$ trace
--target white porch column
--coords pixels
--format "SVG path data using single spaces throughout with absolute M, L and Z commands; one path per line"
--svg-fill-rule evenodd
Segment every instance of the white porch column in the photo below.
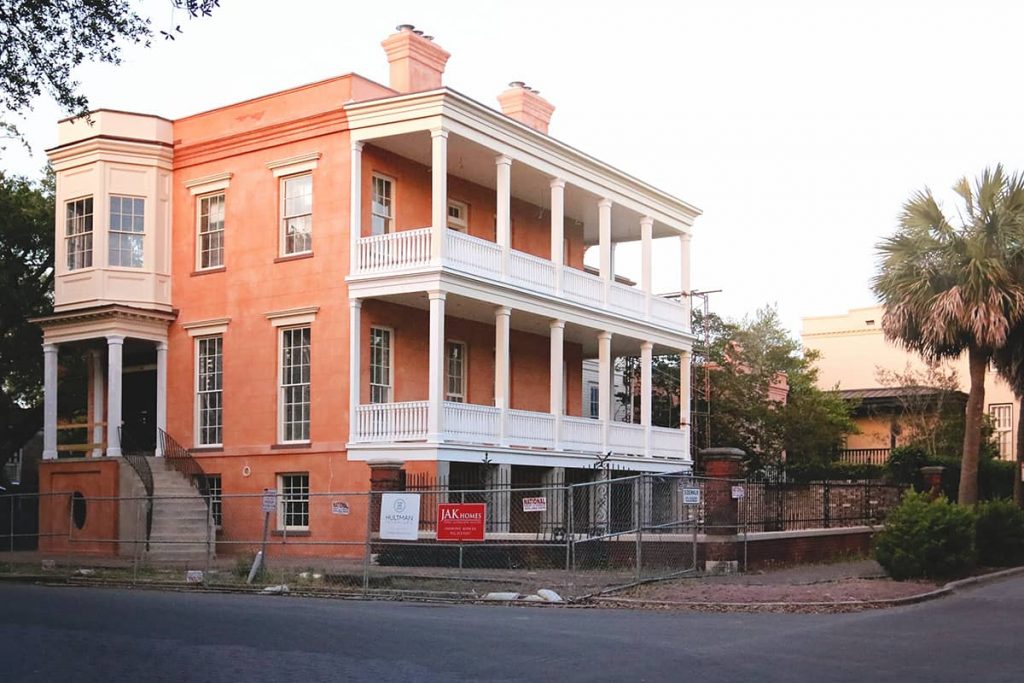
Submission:
M 430 316 L 428 379 L 428 430 L 427 441 L 436 443 L 442 441 L 443 427 L 444 370 L 445 338 L 445 306 L 446 292 L 435 290 L 428 292 Z
M 57 447 L 57 416 L 58 410 L 57 399 L 58 345 L 54 344 L 43 344 L 44 360 L 44 400 L 43 459 L 54 459 L 58 458 Z
M 351 141 L 350 176 L 350 274 L 355 274 L 358 270 L 359 257 L 358 248 L 362 230 L 362 211 L 361 207 L 362 191 L 362 151 L 364 143 L 360 141 Z
M 645 295 L 645 316 L 649 318 L 650 314 L 652 290 L 652 250 L 653 218 L 645 216 L 641 220 L 640 224 L 641 228 L 641 259 L 642 263 L 641 272 L 641 288 Z
M 564 196 L 565 180 L 556 178 L 550 181 L 551 195 L 550 201 L 551 209 L 551 259 L 555 266 L 555 280 L 556 294 L 562 291 L 563 269 L 565 261 L 564 246 Z
M 684 316 L 684 321 L 685 329 L 691 330 L 691 312 L 690 308 L 692 301 L 690 296 L 691 286 L 690 245 L 691 237 L 690 233 L 680 233 L 680 278 L 681 302 L 685 309 Z
M 156 423 L 157 430 L 156 439 L 155 455 L 160 458 L 163 454 L 161 446 L 160 431 L 166 431 L 167 423 L 167 362 L 168 346 L 167 342 L 156 342 L 156 349 Z
M 92 389 L 93 423 L 105 423 L 105 411 L 104 398 L 105 392 L 102 353 L 98 350 L 90 351 L 92 370 Z M 102 444 L 104 440 L 104 428 L 102 424 L 94 424 L 92 432 L 92 442 L 96 444 Z M 92 450 L 92 457 L 101 457 L 103 453 L 103 447 L 97 447 Z
M 685 428 L 690 426 L 691 403 L 691 352 L 684 351 L 680 353 L 680 420 L 680 428 Z
M 641 357 L 640 361 L 641 369 L 641 409 L 640 422 L 644 429 L 644 443 L 645 455 L 650 455 L 650 443 L 652 419 L 652 376 L 653 354 L 653 343 L 645 341 L 641 343 Z
M 108 406 L 107 447 L 107 457 L 117 457 L 121 456 L 120 428 L 122 424 L 122 364 L 124 336 L 118 335 L 107 335 L 108 355 L 107 402 Z
M 507 435 L 506 422 L 510 393 L 509 374 L 510 360 L 510 324 L 511 308 L 501 306 L 495 310 L 495 365 L 494 398 L 495 406 L 501 410 L 499 443 L 507 446 Z
M 599 268 L 600 276 L 604 282 L 604 302 L 608 304 L 608 294 L 611 282 L 614 278 L 611 233 L 611 213 L 612 201 L 608 199 L 603 199 L 598 202 L 599 234 Z
M 431 130 L 432 156 L 432 168 L 431 172 L 432 192 L 432 229 L 431 252 L 432 260 L 439 265 L 443 261 L 445 232 L 447 228 L 447 141 L 448 131 L 442 128 Z
M 599 419 L 602 424 L 602 452 L 606 453 L 608 449 L 608 439 L 609 425 L 611 418 L 612 382 L 613 364 L 611 352 L 611 345 L 612 333 L 603 330 L 598 336 L 599 386 Z
M 358 425 L 358 409 L 360 402 L 361 378 L 361 345 L 362 341 L 361 320 L 361 308 L 362 300 L 354 297 L 350 302 L 350 322 L 349 333 L 350 337 L 349 362 L 349 431 L 348 442 L 353 443 L 357 441 L 359 436 Z
M 486 484 L 490 491 L 490 500 L 488 526 L 488 530 L 497 533 L 508 533 L 516 531 L 511 524 L 511 487 L 512 481 L 510 464 L 496 464 L 488 467 L 486 471 Z
M 554 449 L 560 448 L 562 419 L 565 401 L 564 384 L 564 336 L 565 320 L 553 320 L 549 322 L 550 328 L 550 389 L 549 410 L 555 417 L 554 434 Z
M 549 502 L 547 511 L 542 518 L 547 524 L 549 528 L 541 530 L 549 534 L 561 529 L 564 533 L 566 524 L 565 505 L 565 467 L 550 467 L 541 476 L 541 482 L 544 489 L 543 493 Z
M 509 253 L 511 248 L 510 206 L 511 196 L 511 167 L 512 159 L 505 155 L 497 155 L 496 160 L 496 242 L 502 249 L 501 269 L 503 274 L 507 274 L 508 268 Z

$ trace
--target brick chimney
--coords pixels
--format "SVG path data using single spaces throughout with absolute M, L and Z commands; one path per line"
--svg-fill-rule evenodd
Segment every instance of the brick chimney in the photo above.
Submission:
M 442 86 L 442 77 L 446 63 L 451 55 L 433 42 L 433 38 L 416 29 L 410 23 L 397 26 L 397 32 L 384 40 L 381 44 L 386 53 L 390 68 L 390 87 L 399 92 L 406 93 L 432 90 Z
M 497 96 L 502 112 L 508 116 L 547 135 L 550 120 L 555 108 L 550 102 L 540 96 L 539 92 L 527 86 L 522 81 L 516 81 L 509 84 L 509 88 Z

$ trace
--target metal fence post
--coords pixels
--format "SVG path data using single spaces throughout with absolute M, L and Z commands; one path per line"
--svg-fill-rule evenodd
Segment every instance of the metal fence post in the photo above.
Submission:
M 363 578 L 363 593 L 365 597 L 369 592 L 369 571 L 371 559 L 372 547 L 372 535 L 373 499 L 374 491 L 368 491 L 366 501 L 366 531 L 364 545 Z
M 830 528 L 831 517 L 830 484 L 827 480 L 823 485 L 823 500 L 824 510 L 823 519 L 825 528 Z
M 14 502 L 15 496 L 11 494 L 10 499 L 10 525 L 9 548 L 12 555 L 12 562 L 13 560 L 14 545 L 15 523 L 15 506 Z
M 635 524 L 634 528 L 635 538 L 635 564 L 636 580 L 640 581 L 642 574 L 642 527 L 643 523 L 642 519 L 643 509 L 642 504 L 643 492 L 646 474 L 642 473 L 634 482 L 635 500 Z

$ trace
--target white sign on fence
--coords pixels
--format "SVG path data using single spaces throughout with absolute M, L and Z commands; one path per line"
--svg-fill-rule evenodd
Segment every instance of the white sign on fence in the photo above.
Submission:
M 380 514 L 380 538 L 387 540 L 418 540 L 420 509 L 420 494 L 400 493 L 384 493 L 382 496 Z
M 741 499 L 745 498 L 745 487 L 738 485 L 731 487 L 731 495 L 732 499 Z
M 696 505 L 700 503 L 700 488 L 682 488 L 683 503 L 687 505 Z
M 522 501 L 523 512 L 546 512 L 546 497 L 524 497 Z
M 269 513 L 276 511 L 276 503 L 277 493 L 276 489 L 271 488 L 267 488 L 263 490 L 262 505 L 262 512 Z

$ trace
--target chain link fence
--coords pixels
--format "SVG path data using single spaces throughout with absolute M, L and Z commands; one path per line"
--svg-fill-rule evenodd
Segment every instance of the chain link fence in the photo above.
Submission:
M 679 475 L 631 474 L 596 469 L 589 481 L 529 483 L 492 479 L 491 483 L 415 481 L 403 491 L 303 492 L 199 496 L 86 497 L 76 493 L 0 495 L 0 574 L 60 579 L 178 585 L 189 580 L 211 588 L 277 589 L 286 585 L 291 593 L 452 599 L 481 598 L 489 594 L 532 595 L 547 588 L 570 600 L 646 581 L 697 574 L 701 536 L 717 522 L 707 514 L 708 497 L 741 486 L 736 531 L 745 535 L 747 529 L 772 530 L 779 526 L 777 494 L 763 485 Z M 883 507 L 897 502 L 891 492 L 872 487 L 833 487 L 825 504 L 817 492 L 810 499 L 835 527 L 861 522 L 865 514 L 878 519 Z M 803 509 L 790 491 L 784 509 Z

